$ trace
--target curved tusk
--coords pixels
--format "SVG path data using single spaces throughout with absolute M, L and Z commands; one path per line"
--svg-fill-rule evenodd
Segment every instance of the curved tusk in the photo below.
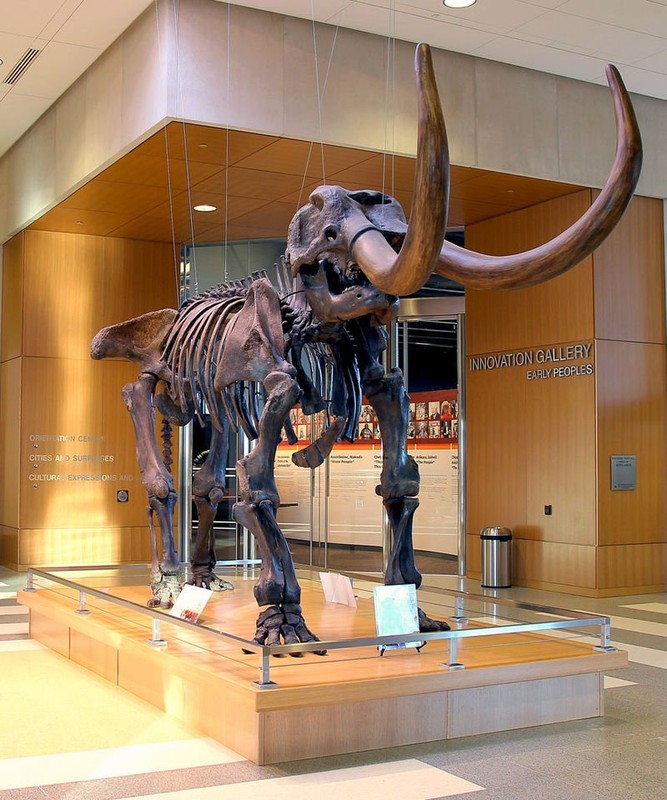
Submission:
M 417 46 L 415 64 L 419 104 L 417 156 L 414 187 L 414 199 L 406 236 L 398 256 L 377 229 L 351 221 L 346 233 L 351 244 L 351 254 L 372 284 L 388 294 L 401 295 L 412 294 L 423 286 L 433 272 L 441 249 L 446 227 L 449 187 L 449 159 L 446 132 L 429 47 L 422 43 Z
M 620 219 L 632 196 L 640 174 L 642 162 L 642 147 L 641 138 L 632 104 L 618 71 L 614 66 L 608 65 L 606 69 L 607 78 L 613 98 L 617 132 L 617 146 L 613 166 L 605 184 L 597 198 L 581 218 L 565 231 L 543 245 L 521 253 L 504 256 L 492 256 L 474 252 L 445 241 L 435 270 L 437 274 L 451 278 L 471 288 L 515 288 L 529 286 L 548 280 L 570 269 L 593 251 L 609 234 Z

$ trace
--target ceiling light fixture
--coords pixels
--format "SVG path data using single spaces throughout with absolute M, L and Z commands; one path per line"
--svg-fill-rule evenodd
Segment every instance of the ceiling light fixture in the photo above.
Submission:
M 443 0 L 443 4 L 447 7 L 454 8 L 466 8 L 472 6 L 477 0 Z
M 202 212 L 213 212 L 217 210 L 217 206 L 206 204 L 200 204 L 193 207 L 195 211 Z

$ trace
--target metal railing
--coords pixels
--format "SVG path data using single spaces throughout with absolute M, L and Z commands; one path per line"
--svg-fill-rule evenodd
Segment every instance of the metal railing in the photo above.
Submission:
M 296 655 L 318 651 L 372 647 L 378 648 L 415 642 L 416 633 L 329 640 L 267 646 L 203 624 L 190 622 L 168 614 L 163 610 L 141 605 L 63 576 L 62 572 L 88 572 L 119 571 L 117 566 L 52 567 L 48 570 L 33 568 L 28 569 L 26 591 L 36 591 L 33 580 L 36 576 L 78 592 L 78 614 L 91 613 L 86 604 L 89 596 L 152 618 L 152 638 L 147 640 L 151 645 L 164 646 L 167 642 L 162 636 L 161 622 L 190 631 L 209 633 L 235 645 L 248 653 L 256 653 L 259 657 L 258 669 L 260 678 L 252 683 L 264 689 L 275 688 L 278 684 L 271 680 L 270 660 L 272 656 Z M 601 652 L 617 652 L 610 639 L 610 617 L 545 606 L 459 590 L 428 587 L 428 593 L 453 599 L 452 607 L 455 613 L 449 619 L 458 626 L 467 625 L 466 607 L 476 603 L 563 617 L 558 619 L 529 622 L 519 621 L 472 628 L 458 627 L 453 630 L 416 634 L 420 642 L 449 641 L 448 661 L 440 665 L 447 670 L 463 669 L 466 665 L 458 660 L 459 640 L 476 638 L 592 627 L 600 629 L 599 643 L 591 649 Z M 131 571 L 133 566 L 145 574 L 147 565 L 123 565 L 123 571 Z M 364 580 L 374 580 L 363 575 Z

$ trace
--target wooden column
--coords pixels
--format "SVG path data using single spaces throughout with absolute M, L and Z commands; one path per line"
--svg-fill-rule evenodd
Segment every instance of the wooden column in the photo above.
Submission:
M 664 261 L 662 249 L 662 203 L 637 197 L 611 238 L 591 256 L 568 273 L 548 283 L 521 291 L 467 293 L 468 467 L 468 508 L 467 531 L 469 575 L 480 575 L 478 532 L 484 526 L 501 525 L 513 528 L 513 571 L 515 584 L 600 596 L 662 589 L 667 583 L 667 530 L 664 492 L 667 401 L 665 360 Z M 593 200 L 593 192 L 584 191 L 472 226 L 467 232 L 468 247 L 500 255 L 526 249 L 549 239 L 578 217 Z M 633 491 L 610 491 L 610 455 L 637 456 L 637 488 Z
M 144 495 L 137 467 L 131 422 L 119 393 L 123 385 L 136 377 L 137 367 L 120 360 L 93 362 L 89 356 L 90 341 L 99 328 L 153 309 L 174 305 L 177 297 L 172 247 L 165 244 L 31 230 L 25 230 L 4 247 L 2 358 L 0 364 L 2 419 L 0 426 L 0 455 L 3 471 L 0 517 L 0 563 L 15 569 L 44 565 L 118 563 L 147 560 L 149 553 Z M 117 502 L 117 491 L 129 489 L 129 502 Z

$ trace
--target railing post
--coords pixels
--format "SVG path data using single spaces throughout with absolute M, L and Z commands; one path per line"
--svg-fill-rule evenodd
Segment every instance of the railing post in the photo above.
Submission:
M 617 652 L 619 649 L 611 644 L 611 625 L 608 617 L 605 622 L 601 624 L 600 645 L 595 646 L 594 650 L 601 652 Z
M 264 646 L 260 652 L 260 663 L 259 668 L 261 676 L 260 680 L 252 682 L 261 689 L 277 688 L 277 684 L 270 679 L 270 648 Z
M 76 614 L 85 615 L 91 613 L 86 607 L 86 593 L 83 591 L 79 591 L 79 604 L 78 608 L 75 612 Z
M 167 644 L 166 640 L 162 639 L 160 635 L 160 621 L 157 617 L 153 617 L 152 622 L 152 638 L 147 641 L 153 646 L 162 646 Z
M 34 587 L 34 576 L 33 572 L 30 568 L 27 573 L 26 581 L 26 585 L 25 592 L 35 592 L 36 590 Z
M 458 595 L 455 599 L 455 608 L 456 612 L 454 616 L 450 617 L 453 621 L 463 625 L 469 621 L 467 617 L 464 615 L 463 602 L 463 598 Z
M 464 664 L 457 661 L 458 642 L 456 637 L 451 637 L 449 640 L 449 662 L 443 665 L 446 669 L 453 670 L 457 670 L 464 669 Z

